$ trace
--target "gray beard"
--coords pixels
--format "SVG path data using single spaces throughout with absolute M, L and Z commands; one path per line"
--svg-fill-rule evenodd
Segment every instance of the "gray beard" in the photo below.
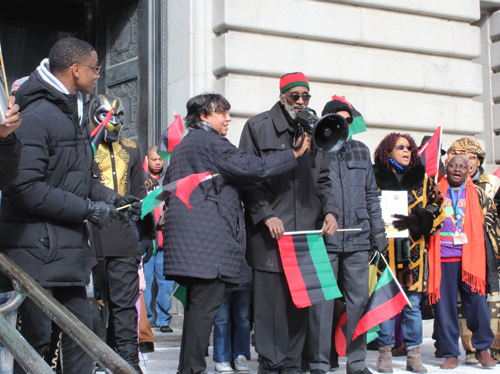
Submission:
M 285 109 L 291 117 L 293 119 L 295 119 L 296 115 L 296 113 L 294 109 L 295 106 L 293 106 L 289 105 L 287 101 L 285 99 L 284 105 Z M 296 107 L 301 107 L 302 109 L 305 107 L 299 106 Z

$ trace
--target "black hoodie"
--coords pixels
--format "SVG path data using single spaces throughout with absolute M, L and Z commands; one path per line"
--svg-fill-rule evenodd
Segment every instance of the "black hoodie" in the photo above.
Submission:
M 97 178 L 93 178 L 91 171 L 93 154 L 90 144 L 88 126 L 79 124 L 77 104 L 77 96 L 73 94 L 64 94 L 48 83 L 35 71 L 19 90 L 16 96 L 16 102 L 20 107 L 23 125 L 15 132 L 23 145 L 18 176 L 2 194 L 0 218 L 0 250 L 5 253 L 39 283 L 45 287 L 62 286 L 83 286 L 88 282 L 90 273 L 90 250 L 88 244 L 88 232 L 84 221 L 87 214 L 87 199 L 96 200 L 104 200 L 114 192 L 102 186 Z

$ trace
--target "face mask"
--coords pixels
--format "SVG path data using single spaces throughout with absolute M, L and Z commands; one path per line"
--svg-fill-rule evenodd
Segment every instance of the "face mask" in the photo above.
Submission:
M 99 95 L 97 96 L 93 96 L 91 102 L 89 112 L 89 118 L 93 128 L 97 127 L 105 118 L 115 100 L 116 100 L 115 107 L 113 114 L 105 128 L 104 142 L 113 142 L 117 141 L 123 125 L 124 119 L 124 108 L 121 99 L 108 95 Z

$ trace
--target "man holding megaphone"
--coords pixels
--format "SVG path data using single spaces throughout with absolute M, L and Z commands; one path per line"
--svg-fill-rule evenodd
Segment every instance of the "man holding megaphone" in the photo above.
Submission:
M 255 344 L 259 357 L 259 373 L 301 373 L 301 357 L 307 330 L 308 308 L 299 309 L 293 303 L 280 259 L 277 239 L 281 237 L 285 231 L 297 231 L 322 229 L 322 233 L 331 235 L 337 230 L 335 202 L 328 168 L 329 159 L 326 154 L 314 151 L 305 153 L 297 159 L 298 167 L 291 171 L 263 182 L 246 185 L 242 191 L 242 197 L 245 207 L 247 238 L 247 259 L 254 272 L 254 297 Z M 246 123 L 241 136 L 240 147 L 250 154 L 260 157 L 292 149 L 295 134 L 294 121 L 298 113 L 308 105 L 310 97 L 308 80 L 303 73 L 297 72 L 284 75 L 280 80 L 280 99 L 269 111 L 261 113 Z M 303 136 L 310 137 L 305 132 Z

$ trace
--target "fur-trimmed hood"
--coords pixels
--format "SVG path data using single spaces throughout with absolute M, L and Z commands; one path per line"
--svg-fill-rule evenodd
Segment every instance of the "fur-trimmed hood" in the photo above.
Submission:
M 404 173 L 401 182 L 397 178 L 395 173 L 385 165 L 377 162 L 374 167 L 375 176 L 378 187 L 382 190 L 402 190 L 411 191 L 422 185 L 425 177 L 425 168 L 423 165 L 419 164 L 409 167 Z

